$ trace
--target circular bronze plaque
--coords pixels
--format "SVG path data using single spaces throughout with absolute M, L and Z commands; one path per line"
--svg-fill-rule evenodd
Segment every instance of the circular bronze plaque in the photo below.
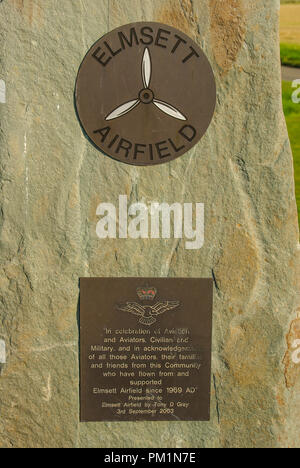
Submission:
M 75 93 L 77 112 L 83 128 L 87 135 L 100 150 L 117 160 L 134 165 L 154 165 L 170 161 L 182 155 L 192 148 L 205 133 L 212 119 L 216 101 L 216 88 L 214 76 L 210 65 L 204 53 L 195 42 L 183 33 L 172 27 L 157 23 L 142 22 L 123 26 L 109 33 L 94 44 L 82 62 L 78 74 Z

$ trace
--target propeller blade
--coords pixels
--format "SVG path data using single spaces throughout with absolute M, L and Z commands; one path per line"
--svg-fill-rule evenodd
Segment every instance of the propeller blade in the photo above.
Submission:
M 128 113 L 136 107 L 140 102 L 140 100 L 133 100 L 131 101 L 126 103 L 120 106 L 108 115 L 105 120 L 109 121 L 120 117 Z
M 163 102 L 159 100 L 153 100 L 153 102 L 157 108 L 158 108 L 163 112 L 168 115 L 177 119 L 180 120 L 186 121 L 187 119 L 185 116 L 174 107 L 167 103 Z
M 152 70 L 152 66 L 150 53 L 148 48 L 146 48 L 144 54 L 142 64 L 142 74 L 144 87 L 147 89 L 150 85 Z

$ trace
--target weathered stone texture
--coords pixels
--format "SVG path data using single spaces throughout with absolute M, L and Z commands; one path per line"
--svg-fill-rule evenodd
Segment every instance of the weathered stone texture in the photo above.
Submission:
M 6 342 L 7 364 L 3 365 L 0 380 L 0 446 L 8 447 L 299 447 L 300 366 L 292 362 L 294 336 L 299 337 L 298 298 L 299 239 L 291 152 L 282 111 L 278 33 L 279 0 L 63 0 L 4 0 L 0 5 L 0 78 L 6 82 L 6 104 L 0 104 L 0 215 L 1 219 L 0 336 Z M 132 423 L 80 424 L 78 402 L 78 277 L 83 276 L 166 276 L 209 277 L 213 272 L 215 280 L 212 399 L 211 423 Z M 154 167 L 138 168 L 120 164 L 99 153 L 84 137 L 75 114 L 73 96 L 76 73 L 83 57 L 92 44 L 107 31 L 126 23 L 143 20 L 160 21 L 177 27 L 190 35 L 202 46 L 214 69 L 218 91 L 216 115 L 208 132 L 194 150 L 170 164 Z M 100 241 L 96 235 L 96 206 L 103 201 L 117 203 L 119 194 L 128 194 L 132 200 L 175 202 L 204 202 L 206 211 L 205 246 L 199 251 L 185 251 L 183 243 L 161 240 L 138 241 L 130 240 Z

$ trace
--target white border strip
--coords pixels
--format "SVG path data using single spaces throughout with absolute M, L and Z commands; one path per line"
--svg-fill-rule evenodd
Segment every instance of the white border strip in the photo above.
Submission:
M 5 341 L 1 339 L 0 340 L 0 364 L 5 364 L 6 362 L 6 348 Z
M 6 102 L 6 85 L 4 81 L 5 80 L 0 80 L 0 103 L 5 104 Z

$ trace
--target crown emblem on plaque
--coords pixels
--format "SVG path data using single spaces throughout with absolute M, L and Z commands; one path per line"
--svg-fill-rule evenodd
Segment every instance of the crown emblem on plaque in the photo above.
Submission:
M 157 294 L 157 289 L 154 287 L 141 287 L 137 288 L 137 294 L 140 300 L 154 300 Z
M 140 323 L 147 326 L 150 326 L 157 322 L 158 316 L 172 310 L 177 309 L 180 305 L 180 301 L 161 301 L 163 302 L 158 302 L 153 305 L 142 305 L 136 302 L 129 302 L 117 304 L 116 307 L 118 311 L 126 312 L 134 315 L 138 317 Z M 138 296 L 141 301 L 153 301 L 157 294 L 157 289 L 154 287 L 139 287 L 136 291 Z

